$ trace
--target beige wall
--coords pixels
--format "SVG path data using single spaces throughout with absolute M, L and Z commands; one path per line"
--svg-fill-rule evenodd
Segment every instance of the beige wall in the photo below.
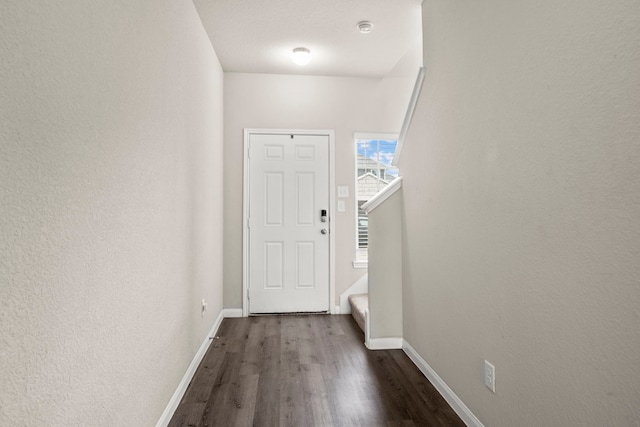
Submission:
M 396 76 L 394 80 L 336 77 L 266 75 L 254 74 L 225 73 L 225 201 L 224 205 L 225 229 L 224 243 L 225 247 L 224 294 L 225 308 L 242 308 L 242 196 L 243 164 L 243 128 L 300 129 L 322 129 L 335 130 L 336 146 L 335 154 L 336 184 L 350 186 L 350 198 L 346 199 L 347 211 L 343 213 L 337 211 L 333 231 L 336 242 L 336 305 L 338 296 L 367 271 L 352 268 L 355 248 L 354 184 L 355 180 L 353 132 L 399 132 L 405 112 L 402 108 L 389 113 L 385 107 L 390 103 L 394 105 L 407 104 L 413 84 L 412 80 Z M 416 73 L 419 65 L 414 57 Z
M 222 307 L 222 71 L 191 1 L 124 1 L 60 2 L 4 0 L 0 6 L 0 307 L 0 425 L 95 426 L 154 425 Z M 200 299 L 207 298 L 210 310 L 201 318 Z
M 635 0 L 579 2 L 475 2 L 428 0 L 423 3 L 426 81 L 401 162 L 406 220 L 404 234 L 404 333 L 406 338 L 486 426 L 628 426 L 640 424 L 640 58 L 640 3 Z M 496 366 L 496 395 L 483 386 L 482 368 L 485 358 Z
M 371 338 L 399 338 L 403 336 L 402 325 L 403 321 L 402 308 L 402 191 L 400 189 L 368 214 L 368 224 L 369 246 L 368 252 L 369 262 L 368 275 L 370 326 L 370 332 Z

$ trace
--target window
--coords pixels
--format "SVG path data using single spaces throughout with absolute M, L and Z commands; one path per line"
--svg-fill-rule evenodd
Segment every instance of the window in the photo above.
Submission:
M 397 135 L 382 135 L 378 137 L 374 135 L 361 136 L 356 135 L 355 141 L 356 159 L 356 199 L 357 207 L 356 230 L 356 262 L 363 262 L 367 260 L 368 238 L 368 218 L 362 207 L 371 198 L 391 183 L 398 175 L 398 169 L 391 164 L 397 145 Z

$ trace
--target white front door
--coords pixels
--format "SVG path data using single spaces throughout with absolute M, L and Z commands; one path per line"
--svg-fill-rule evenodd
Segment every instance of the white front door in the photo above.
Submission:
M 329 310 L 329 180 L 329 135 L 281 134 L 264 134 L 250 133 L 249 138 L 249 219 L 248 300 L 250 313 L 324 312 Z

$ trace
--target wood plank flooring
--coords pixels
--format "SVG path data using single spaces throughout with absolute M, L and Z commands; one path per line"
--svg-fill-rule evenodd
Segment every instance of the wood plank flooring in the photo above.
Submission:
M 464 424 L 429 382 L 401 350 L 369 351 L 363 344 L 364 336 L 350 315 L 296 315 L 292 316 L 271 316 L 225 319 L 189 386 L 169 425 L 174 426 L 265 426 L 464 426 Z

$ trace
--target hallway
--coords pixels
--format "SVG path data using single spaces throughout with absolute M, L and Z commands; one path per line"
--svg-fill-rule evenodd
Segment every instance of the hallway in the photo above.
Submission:
M 401 350 L 383 351 L 368 351 L 362 343 L 363 336 L 351 316 L 341 315 L 273 316 L 225 319 L 171 421 L 170 426 L 359 426 L 464 426 L 462 422 L 429 382 Z

